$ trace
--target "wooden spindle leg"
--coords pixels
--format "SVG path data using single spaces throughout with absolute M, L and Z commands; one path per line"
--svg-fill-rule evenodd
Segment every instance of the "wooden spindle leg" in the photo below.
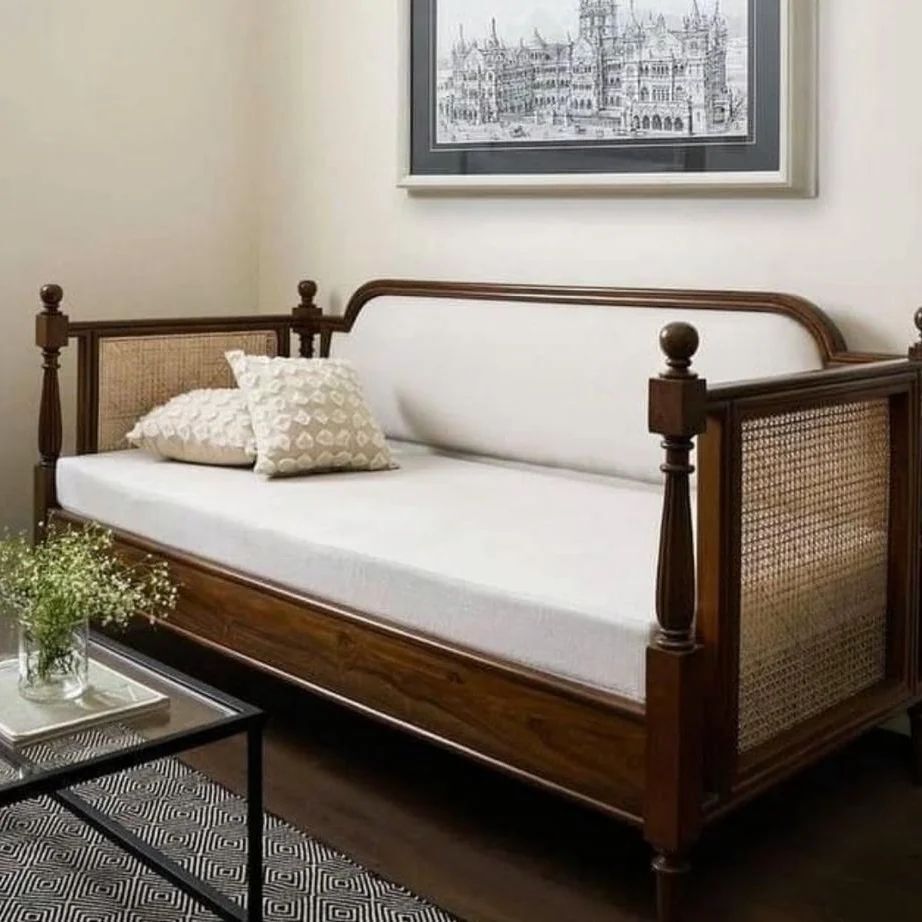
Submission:
M 687 861 L 678 856 L 663 854 L 657 856 L 653 862 L 653 870 L 656 878 L 657 894 L 657 922 L 680 922 L 684 896 L 688 883 L 691 867 Z
M 922 703 L 910 709 L 909 714 L 911 733 L 911 764 L 913 783 L 917 786 L 922 787 Z

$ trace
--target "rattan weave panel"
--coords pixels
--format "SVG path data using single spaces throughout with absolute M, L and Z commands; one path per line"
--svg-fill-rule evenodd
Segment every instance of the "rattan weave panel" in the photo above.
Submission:
M 888 538 L 890 491 L 890 429 L 888 400 L 875 400 L 752 419 L 742 423 L 742 469 L 739 750 L 744 753 L 883 680 L 886 672 Z
M 234 378 L 224 355 L 227 350 L 241 349 L 250 354 L 273 355 L 277 354 L 277 336 L 272 331 L 206 333 L 108 338 L 99 341 L 98 451 L 108 451 L 126 448 L 125 436 L 139 417 L 173 397 L 192 389 L 235 387 Z

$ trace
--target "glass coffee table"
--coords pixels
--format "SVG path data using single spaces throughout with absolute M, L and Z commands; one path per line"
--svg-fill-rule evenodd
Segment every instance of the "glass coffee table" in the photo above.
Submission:
M 264 714 L 258 709 L 233 698 L 106 638 L 94 636 L 90 651 L 91 658 L 169 697 L 169 709 L 118 720 L 119 734 L 109 734 L 107 745 L 83 745 L 87 734 L 56 738 L 53 745 L 37 743 L 22 747 L 12 747 L 0 739 L 0 807 L 32 798 L 47 796 L 223 920 L 238 922 L 263 922 L 263 845 L 262 756 Z M 245 908 L 196 876 L 68 789 L 74 786 L 240 734 L 247 736 L 247 897 Z

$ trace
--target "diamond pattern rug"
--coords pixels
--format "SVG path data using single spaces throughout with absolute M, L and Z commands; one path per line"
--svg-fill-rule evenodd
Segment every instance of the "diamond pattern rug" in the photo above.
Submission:
M 0 809 L 0 922 L 212 922 L 215 917 L 45 797 Z M 246 802 L 176 759 L 167 759 L 76 788 L 81 797 L 231 897 L 243 903 L 245 894 Z M 274 817 L 266 815 L 266 922 L 456 922 L 453 917 L 367 870 L 340 853 Z

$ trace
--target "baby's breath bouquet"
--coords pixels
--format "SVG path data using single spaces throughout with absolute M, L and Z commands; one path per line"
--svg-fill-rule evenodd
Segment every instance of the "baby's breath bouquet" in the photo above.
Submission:
M 124 628 L 138 614 L 153 619 L 166 617 L 175 607 L 177 592 L 164 563 L 154 563 L 150 557 L 131 565 L 115 553 L 112 532 L 93 523 L 80 528 L 50 525 L 44 540 L 34 545 L 24 537 L 14 537 L 0 542 L 0 598 L 19 621 L 20 645 L 20 691 L 25 697 L 42 700 L 76 697 L 85 690 L 87 665 L 86 647 L 88 623 Z

